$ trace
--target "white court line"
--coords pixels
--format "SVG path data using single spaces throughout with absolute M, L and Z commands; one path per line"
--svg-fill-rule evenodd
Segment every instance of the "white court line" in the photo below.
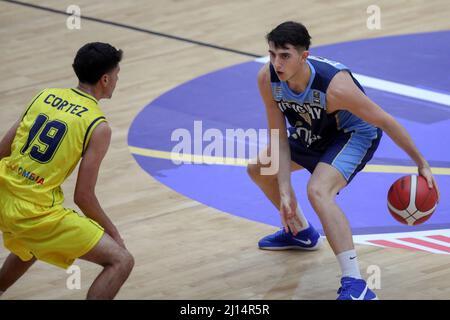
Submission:
M 354 73 L 352 73 L 354 77 L 358 80 L 362 86 L 369 88 L 375 89 L 400 95 L 410 97 L 416 99 L 435 103 L 444 105 L 450 107 L 450 95 L 448 94 L 440 93 L 429 90 L 418 88 L 411 86 L 402 84 L 395 82 L 389 81 Z M 255 58 L 255 62 L 263 63 L 267 63 L 269 61 L 269 57 L 267 56 L 256 59 Z
M 441 235 L 450 237 L 450 229 L 439 229 L 438 230 L 434 230 L 418 231 L 412 232 L 390 233 L 373 234 L 363 235 L 354 235 L 353 237 L 355 241 L 379 240 L 394 240 L 398 238 L 413 237 L 422 237 L 430 235 Z
M 450 95 L 445 94 L 423 89 L 401 84 L 396 82 L 388 81 L 371 77 L 358 74 L 353 74 L 356 79 L 364 86 L 366 87 L 384 91 L 413 98 L 440 104 L 450 106 Z

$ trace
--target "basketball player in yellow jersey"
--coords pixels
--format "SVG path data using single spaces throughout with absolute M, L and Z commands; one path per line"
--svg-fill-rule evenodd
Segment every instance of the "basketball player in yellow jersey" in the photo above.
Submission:
M 129 275 L 134 265 L 133 257 L 126 248 L 118 231 L 102 209 L 95 195 L 95 188 L 100 164 L 109 147 L 111 131 L 98 104 L 99 99 L 111 98 L 117 82 L 122 52 L 108 44 L 95 42 L 87 44 L 79 49 L 73 63 L 74 70 L 79 80 L 78 88 L 58 89 L 45 89 L 35 96 L 21 117 L 6 134 L 0 143 L 0 229 L 3 234 L 3 244 L 10 252 L 0 271 L 0 295 L 19 279 L 37 259 L 66 269 L 78 258 L 102 265 L 103 269 L 91 286 L 87 295 L 87 299 L 113 299 Z M 81 160 L 75 189 L 74 200 L 85 216 L 78 215 L 75 211 L 63 207 L 63 194 L 60 186 Z

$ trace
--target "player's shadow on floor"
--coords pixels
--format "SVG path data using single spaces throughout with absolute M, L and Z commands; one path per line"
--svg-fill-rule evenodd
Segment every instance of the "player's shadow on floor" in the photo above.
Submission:
M 274 273 L 273 282 L 271 288 L 263 295 L 263 299 L 272 300 L 301 300 L 336 299 L 337 286 L 339 283 L 337 272 L 338 268 L 337 263 L 330 248 L 327 245 L 317 251 L 309 252 L 292 250 L 273 252 L 268 252 L 268 254 L 278 255 L 282 266 L 282 271 L 278 268 Z M 324 275 L 318 279 L 317 274 Z

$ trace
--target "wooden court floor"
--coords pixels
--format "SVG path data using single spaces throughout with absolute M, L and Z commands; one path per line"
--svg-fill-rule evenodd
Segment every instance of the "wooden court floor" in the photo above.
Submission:
M 214 0 L 167 1 L 145 0 L 103 1 L 31 0 L 24 5 L 0 0 L 0 115 L 0 132 L 2 136 L 19 116 L 32 96 L 44 87 L 63 87 L 76 85 L 71 65 L 76 50 L 86 42 L 97 41 L 109 42 L 125 51 L 118 85 L 112 100 L 100 102 L 113 130 L 111 147 L 104 161 L 97 188 L 97 194 L 105 210 L 119 229 L 136 261 L 135 269 L 116 298 L 125 299 L 335 299 L 339 278 L 338 265 L 328 244 L 318 252 L 312 253 L 259 251 L 256 246 L 260 237 L 274 231 L 275 227 L 245 220 L 203 205 L 174 192 L 142 171 L 128 151 L 127 136 L 129 126 L 139 111 L 156 97 L 182 83 L 206 73 L 252 59 L 247 55 L 157 35 L 108 23 L 113 22 L 263 56 L 268 52 L 264 38 L 267 31 L 284 20 L 299 20 L 309 27 L 315 45 L 392 35 L 450 29 L 450 4 L 447 0 L 351 1 L 319 1 L 287 0 L 282 2 L 267 0 L 232 1 Z M 356 245 L 363 274 L 370 264 L 381 268 L 381 289 L 376 291 L 381 299 L 450 299 L 450 256 L 427 253 Z M 1 298 L 8 299 L 84 299 L 89 286 L 100 270 L 97 266 L 77 260 L 82 272 L 81 290 L 69 290 L 66 286 L 68 275 L 64 270 L 38 262 Z M 66 28 L 66 15 L 28 5 L 32 4 L 65 12 L 69 5 L 75 4 L 80 7 L 82 16 L 98 19 L 82 19 L 79 31 Z M 381 8 L 381 30 L 370 30 L 366 27 L 367 7 L 373 3 Z M 67 206 L 75 208 L 72 199 L 75 175 L 64 184 Z M 4 261 L 8 253 L 2 246 L 0 250 L 0 262 Z

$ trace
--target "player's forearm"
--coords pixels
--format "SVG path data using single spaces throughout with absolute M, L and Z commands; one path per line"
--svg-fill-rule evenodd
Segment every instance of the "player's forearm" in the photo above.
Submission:
M 391 118 L 386 125 L 382 127 L 382 130 L 386 132 L 395 143 L 406 152 L 417 165 L 419 167 L 428 167 L 429 165 L 425 158 L 422 155 L 417 148 L 406 129 L 397 121 L 393 118 Z
M 287 139 L 285 139 L 287 141 L 283 141 L 284 139 L 280 139 L 278 157 L 279 165 L 277 177 L 278 179 L 280 196 L 290 195 L 291 183 L 291 174 L 290 165 L 291 161 L 290 156 L 290 151 Z
M 85 215 L 100 224 L 110 236 L 114 237 L 118 232 L 114 225 L 105 213 L 100 204 L 95 194 L 86 194 L 82 195 L 75 195 L 75 202 L 77 205 Z

